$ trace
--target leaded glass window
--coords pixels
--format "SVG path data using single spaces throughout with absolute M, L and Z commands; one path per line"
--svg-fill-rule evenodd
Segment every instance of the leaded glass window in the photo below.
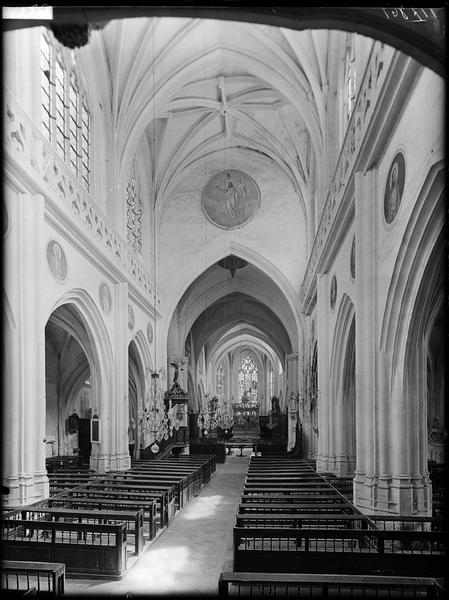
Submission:
M 70 166 L 75 176 L 78 176 L 78 155 L 79 133 L 78 123 L 79 103 L 79 93 L 77 83 L 74 75 L 72 74 L 69 93 L 69 148 Z
M 90 137 L 91 119 L 87 97 L 80 82 L 80 70 L 76 62 L 75 54 L 51 39 L 47 32 L 43 30 L 41 36 L 40 54 L 41 74 L 41 111 L 42 131 L 48 141 L 54 144 L 60 156 L 67 164 L 71 171 L 81 182 L 85 189 L 89 192 L 90 182 Z
M 354 44 L 352 35 L 348 34 L 345 57 L 345 89 L 344 93 L 345 113 L 346 118 L 349 119 L 354 108 L 356 96 L 356 68 Z
M 41 51 L 40 55 L 41 71 L 41 115 L 43 132 L 48 141 L 51 141 L 51 122 L 52 106 L 51 59 L 52 48 L 46 36 L 47 35 L 41 35 Z
M 216 383 L 216 393 L 218 398 L 220 399 L 224 399 L 225 392 L 224 377 L 224 367 L 223 362 L 221 362 L 217 370 Z
M 128 242 L 131 246 L 138 254 L 142 254 L 142 223 L 143 213 L 142 204 L 136 171 L 135 159 L 134 159 L 127 187 L 127 236 Z
M 252 357 L 247 353 L 241 360 L 238 374 L 239 390 L 239 395 L 241 399 L 245 395 L 250 399 L 257 399 L 258 368 L 256 363 Z
M 90 184 L 90 115 L 86 99 L 84 98 L 81 104 L 81 168 L 82 182 L 86 190 L 89 190 Z
M 65 159 L 66 153 L 66 139 L 65 130 L 66 116 L 65 103 L 66 73 L 64 67 L 59 58 L 55 65 L 55 94 L 56 122 L 56 141 L 57 149 L 63 159 Z

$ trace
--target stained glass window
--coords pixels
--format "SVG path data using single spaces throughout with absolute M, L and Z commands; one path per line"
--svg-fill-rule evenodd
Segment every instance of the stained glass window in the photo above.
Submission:
M 224 367 L 223 362 L 221 362 L 217 370 L 216 383 L 216 393 L 218 398 L 220 399 L 224 399 L 225 392 L 224 377 Z
M 349 34 L 347 40 L 345 59 L 345 115 L 347 119 L 349 119 L 354 108 L 356 96 L 356 72 L 355 53 L 353 36 Z
M 241 360 L 238 374 L 239 390 L 239 395 L 241 399 L 245 395 L 250 399 L 257 400 L 258 370 L 257 365 L 253 358 L 247 353 Z
M 274 390 L 273 371 L 271 367 L 269 368 L 268 377 L 268 384 L 269 394 L 269 398 L 272 398 L 274 394 Z
M 127 236 L 128 242 L 131 246 L 138 254 L 142 254 L 142 225 L 143 211 L 142 204 L 136 171 L 135 159 L 134 159 L 127 185 Z

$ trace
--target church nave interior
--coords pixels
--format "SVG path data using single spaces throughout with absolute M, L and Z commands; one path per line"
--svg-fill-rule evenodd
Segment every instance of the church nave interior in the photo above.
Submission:
M 265 595 L 271 590 L 309 597 L 329 585 L 362 593 L 442 597 L 446 535 L 446 292 L 444 106 L 445 9 L 309 9 L 286 9 L 282 16 L 227 6 L 227 12 L 174 7 L 54 7 L 53 21 L 4 18 L 3 372 L 2 523 L 2 590 L 21 595 L 46 581 L 61 594 L 158 594 Z

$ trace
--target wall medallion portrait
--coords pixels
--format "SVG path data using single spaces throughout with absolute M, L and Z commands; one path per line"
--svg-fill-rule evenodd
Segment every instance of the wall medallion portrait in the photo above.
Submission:
M 247 174 L 239 170 L 230 169 L 213 176 L 202 192 L 202 209 L 209 221 L 222 229 L 232 229 L 240 227 L 247 223 L 254 215 L 260 204 L 260 191 L 254 180 Z
M 148 322 L 147 329 L 147 337 L 150 344 L 152 343 L 153 339 L 153 328 L 151 322 Z
M 106 314 L 110 313 L 112 305 L 112 302 L 111 293 L 108 286 L 107 285 L 103 283 L 100 287 L 99 294 L 101 307 Z
M 355 279 L 355 238 L 354 236 L 351 248 L 350 259 L 350 274 L 352 279 Z
M 134 313 L 133 309 L 131 305 L 128 305 L 128 326 L 131 331 L 134 327 L 135 320 Z
M 330 297 L 330 304 L 332 311 L 335 307 L 337 295 L 337 281 L 335 275 L 334 275 L 331 282 Z
M 399 209 L 404 187 L 405 177 L 405 162 L 404 155 L 399 151 L 394 158 L 390 167 L 388 174 L 384 196 L 384 215 L 386 223 L 390 224 L 395 218 Z
M 67 277 L 67 262 L 65 254 L 62 248 L 58 242 L 53 240 L 48 243 L 47 248 L 47 259 L 50 270 L 55 279 L 60 282 L 64 282 Z

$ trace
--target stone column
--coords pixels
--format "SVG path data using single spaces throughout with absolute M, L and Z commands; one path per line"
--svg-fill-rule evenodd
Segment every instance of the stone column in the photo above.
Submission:
M 45 373 L 45 318 L 42 312 L 40 291 L 46 276 L 46 248 L 41 241 L 47 238 L 44 234 L 44 199 L 42 195 L 18 194 L 11 198 L 6 198 L 11 230 L 5 246 L 5 291 L 14 321 L 11 325 L 11 339 L 14 338 L 13 354 L 8 361 L 12 371 L 4 385 L 9 396 L 5 397 L 8 408 L 3 430 L 3 483 L 12 490 L 6 501 L 9 505 L 28 504 L 48 496 L 49 488 L 45 462 L 45 430 L 46 408 Z M 9 353 L 10 349 L 5 347 L 5 352 Z
M 100 418 L 100 443 L 93 442 L 90 463 L 90 468 L 103 472 L 114 469 L 119 470 L 129 468 L 130 462 L 128 443 L 128 408 L 128 318 L 128 283 L 121 283 L 114 286 L 114 336 L 111 340 L 113 344 L 113 359 L 112 364 L 95 365 L 96 370 L 106 368 L 107 372 L 99 372 L 97 377 L 94 371 L 93 377 L 95 385 L 94 392 L 94 404 Z
M 375 266 L 377 262 L 377 212 L 378 200 L 375 193 L 376 171 L 370 170 L 364 175 L 358 171 L 355 176 L 355 203 L 356 301 L 356 450 L 356 466 L 354 482 L 354 501 L 357 506 L 368 511 L 374 510 L 377 484 L 378 449 L 376 439 L 378 434 L 377 393 L 376 375 L 377 371 L 377 272 Z
M 332 419 L 329 400 L 329 366 L 330 362 L 328 333 L 329 329 L 329 278 L 328 274 L 317 274 L 317 343 L 319 356 L 318 357 L 318 400 L 317 404 L 318 416 L 317 464 L 317 470 L 325 472 L 330 470 L 329 459 L 331 449 L 332 423 Z
M 288 397 L 285 398 L 285 402 L 288 421 L 288 439 L 287 452 L 295 446 L 296 440 L 296 425 L 298 417 L 298 412 L 296 404 L 290 403 L 290 399 L 292 392 L 294 398 L 296 398 L 298 387 L 298 353 L 286 354 L 287 373 Z

